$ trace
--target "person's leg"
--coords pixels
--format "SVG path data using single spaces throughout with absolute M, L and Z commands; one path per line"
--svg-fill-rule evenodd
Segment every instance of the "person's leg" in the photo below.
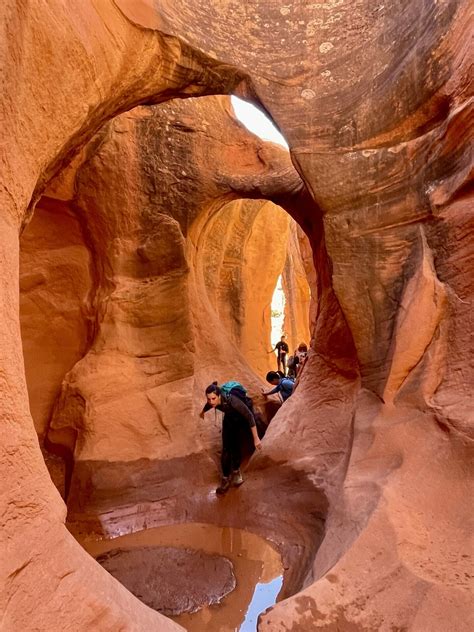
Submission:
M 281 367 L 281 357 L 279 354 L 277 357 L 277 363 L 278 367 L 277 370 L 280 371 Z
M 224 478 L 229 476 L 231 473 L 232 468 L 231 463 L 232 459 L 231 454 L 227 448 L 226 450 L 223 446 L 221 458 L 221 463 L 222 475 Z
M 241 459 L 241 453 L 240 436 L 238 432 L 234 432 L 233 434 L 231 450 L 231 463 L 232 471 L 235 472 L 240 469 Z
M 232 455 L 232 426 L 229 422 L 229 420 L 226 415 L 224 415 L 222 427 L 222 449 L 221 460 L 222 478 L 220 486 L 216 490 L 216 494 L 223 494 L 229 489 L 231 480 L 233 456 Z
M 228 462 L 226 464 L 225 477 L 228 471 L 230 475 L 228 479 L 231 485 L 238 486 L 243 483 L 240 467 L 242 459 L 242 430 L 244 429 L 243 420 L 239 417 L 229 415 L 226 426 L 226 446 L 229 457 Z
M 231 478 L 231 484 L 234 486 L 238 486 L 242 484 L 243 480 L 240 468 L 242 457 L 241 442 L 242 440 L 241 435 L 238 431 L 234 433 L 231 452 L 232 475 Z M 237 431 L 238 427 L 237 424 L 235 425 Z
M 284 354 L 281 359 L 283 370 L 284 375 L 286 376 L 286 354 Z

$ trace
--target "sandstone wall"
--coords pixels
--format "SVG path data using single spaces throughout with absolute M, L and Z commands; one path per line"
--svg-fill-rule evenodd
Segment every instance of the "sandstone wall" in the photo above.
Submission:
M 326 532 L 305 591 L 279 604 L 261 619 L 261 628 L 342 629 L 470 630 L 466 569 L 469 453 L 473 421 L 468 417 L 471 374 L 470 333 L 472 261 L 469 244 L 472 159 L 469 138 L 472 118 L 469 3 L 465 0 L 402 2 L 382 5 L 365 2 L 292 3 L 282 6 L 259 0 L 250 3 L 152 0 L 70 4 L 50 0 L 45 4 L 4 2 L 0 11 L 3 31 L 0 46 L 3 73 L 0 213 L 0 305 L 1 389 L 2 545 L 7 563 L 1 570 L 1 608 L 6 629 L 89 629 L 178 629 L 137 601 L 88 558 L 64 528 L 65 508 L 47 476 L 29 411 L 21 349 L 19 318 L 19 233 L 48 182 L 109 118 L 138 104 L 201 94 L 238 92 L 260 101 L 284 132 L 297 167 L 315 202 L 308 204 L 288 202 L 287 207 L 311 240 L 318 283 L 313 336 L 318 342 L 294 397 L 277 417 L 266 439 L 267 458 L 296 471 L 327 493 L 330 504 Z M 119 300 L 111 305 L 116 324 L 108 330 L 118 346 L 129 343 L 133 323 L 121 321 Z M 103 278 L 109 279 L 113 249 L 108 243 Z M 282 471 L 263 460 L 254 472 Z M 195 351 L 213 352 L 213 340 Z M 356 382 L 359 367 L 363 388 Z
M 271 348 L 271 303 L 274 289 L 284 266 L 288 245 L 289 216 L 272 202 L 240 200 L 225 206 L 212 220 L 203 232 L 198 264 L 202 268 L 209 298 L 215 307 L 225 330 L 230 334 L 235 344 L 257 375 L 264 379 L 266 372 L 274 368 L 274 356 L 268 353 Z
M 261 251 L 265 239 L 279 238 L 285 244 L 289 219 L 273 204 L 254 201 L 226 203 L 228 197 L 259 195 L 266 189 L 275 194 L 298 181 L 296 172 L 286 177 L 274 167 L 279 161 L 283 168 L 290 158 L 277 146 L 266 148 L 232 118 L 228 99 L 209 98 L 203 101 L 182 101 L 148 110 L 144 108 L 118 118 L 92 143 L 89 159 L 81 166 L 76 177 L 73 205 L 84 225 L 96 265 L 94 299 L 95 335 L 89 350 L 67 375 L 52 416 L 49 441 L 69 448 L 77 461 L 133 461 L 141 458 L 166 459 L 182 457 L 202 450 L 195 422 L 203 400 L 203 387 L 215 379 L 239 379 L 258 390 L 258 378 L 248 369 L 245 343 L 252 329 L 253 297 L 260 296 L 260 318 L 271 299 L 271 289 L 286 256 L 283 245 L 264 288 L 258 277 L 245 269 L 254 270 L 255 252 Z M 234 152 L 225 162 L 223 147 L 242 145 L 242 163 Z M 250 237 L 267 223 L 273 217 L 269 235 Z M 272 167 L 257 165 L 260 151 L 266 153 Z M 264 340 L 269 334 L 261 324 L 256 333 Z M 218 169 L 209 169 L 220 160 Z
M 20 246 L 20 308 L 23 349 L 30 407 L 36 430 L 42 442 L 47 431 L 50 416 L 64 376 L 85 353 L 88 342 L 88 318 L 89 314 L 88 297 L 92 286 L 90 253 L 85 243 L 79 222 L 68 206 L 50 198 L 44 198 L 36 208 L 34 217 L 22 235 Z
M 308 279 L 312 281 L 316 289 L 316 284 L 311 277 L 314 273 L 313 260 L 307 261 L 308 273 L 305 268 L 305 261 L 300 248 L 300 243 L 307 239 L 300 228 L 299 232 L 296 224 L 292 224 L 289 236 L 288 253 L 282 277 L 284 291 L 286 300 L 283 329 L 286 333 L 291 355 L 302 341 L 309 347 L 310 341 L 310 315 L 311 294 Z M 303 247 L 311 251 L 311 246 L 307 242 Z

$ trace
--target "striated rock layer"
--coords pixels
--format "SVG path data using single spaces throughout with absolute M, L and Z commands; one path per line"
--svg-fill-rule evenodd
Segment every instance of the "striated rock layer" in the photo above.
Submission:
M 296 349 L 300 343 L 305 343 L 309 349 L 310 339 L 310 329 L 311 303 L 316 301 L 316 297 L 311 296 L 310 282 L 314 292 L 317 287 L 315 276 L 315 271 L 311 254 L 311 247 L 304 233 L 293 223 L 290 228 L 288 251 L 282 278 L 285 297 L 285 308 L 283 328 L 286 334 L 291 354 Z
M 147 608 L 88 558 L 64 527 L 65 506 L 48 478 L 28 406 L 19 321 L 19 236 L 45 187 L 108 119 L 137 105 L 181 97 L 238 92 L 260 102 L 286 135 L 294 162 L 314 201 L 288 199 L 286 207 L 309 237 L 317 271 L 312 337 L 317 342 L 296 392 L 273 421 L 265 441 L 266 456 L 254 463 L 254 493 L 273 475 L 275 507 L 285 488 L 290 498 L 303 480 L 311 486 L 300 505 L 316 506 L 315 486 L 324 489 L 329 501 L 326 535 L 302 592 L 282 602 L 261 617 L 260 629 L 468 631 L 472 626 L 467 580 L 470 524 L 468 471 L 472 446 L 470 334 L 472 279 L 470 202 L 472 106 L 468 0 L 402 2 L 382 5 L 334 0 L 322 3 L 290 3 L 284 6 L 264 0 L 244 3 L 194 0 L 106 0 L 100 3 L 19 3 L 8 0 L 1 6 L 2 118 L 0 243 L 1 453 L 1 538 L 2 554 L 0 608 L 6 630 L 159 630 L 180 628 Z M 112 300 L 96 340 L 122 348 L 136 327 L 120 313 L 120 300 Z M 119 228 L 113 216 L 102 215 L 107 257 L 99 257 L 104 281 L 125 270 L 129 260 L 115 261 L 110 236 Z M 185 267 L 177 224 L 163 218 L 177 239 L 166 261 L 181 277 Z M 248 496 L 249 528 L 270 528 L 275 521 L 272 507 L 252 515 L 253 499 Z M 189 331 L 185 321 L 176 332 L 176 350 L 186 348 Z M 208 337 L 195 353 L 210 358 L 216 342 Z M 156 513 L 166 516 L 166 497 L 156 493 Z M 294 487 L 285 486 L 284 468 L 290 469 Z M 139 176 L 138 161 L 132 156 L 130 175 Z M 47 393 L 36 400 L 37 411 L 46 405 Z M 156 265 L 144 248 L 144 267 Z M 67 362 L 74 362 L 78 348 L 69 348 Z M 98 449 L 90 435 L 87 449 Z M 225 506 L 217 519 L 227 521 Z M 139 245 L 132 233 L 128 246 Z
M 289 217 L 273 203 L 253 200 L 229 202 L 231 197 L 267 195 L 276 199 L 302 186 L 285 150 L 263 144 L 233 120 L 228 100 L 221 97 L 179 102 L 151 109 L 143 108 L 119 117 L 91 143 L 88 158 L 77 171 L 71 203 L 84 230 L 94 261 L 94 287 L 90 294 L 90 311 L 94 324 L 88 351 L 67 374 L 54 407 L 50 407 L 49 445 L 68 449 L 75 461 L 132 461 L 140 459 L 170 459 L 200 452 L 203 448 L 195 422 L 203 403 L 203 388 L 214 379 L 225 380 L 238 377 L 257 393 L 260 385 L 247 363 L 264 373 L 268 366 L 269 313 L 273 287 L 285 261 Z M 262 274 L 252 273 L 259 258 L 276 239 L 280 246 L 280 256 L 258 267 Z M 225 147 L 242 146 L 242 160 L 235 151 L 225 163 Z M 219 169 L 209 169 L 219 160 Z

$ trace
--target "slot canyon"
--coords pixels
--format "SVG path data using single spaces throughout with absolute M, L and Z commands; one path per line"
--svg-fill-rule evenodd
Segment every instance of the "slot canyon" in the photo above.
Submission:
M 472 479 L 474 410 L 472 393 L 473 193 L 472 5 L 466 0 L 276 2 L 272 0 L 32 0 L 4 0 L 0 9 L 1 35 L 0 340 L 1 499 L 0 630 L 7 632 L 199 630 L 370 632 L 468 632 L 474 628 Z M 259 450 L 244 453 L 244 484 L 220 497 L 221 414 L 211 411 L 200 417 L 208 384 L 237 380 L 246 386 L 265 431 Z M 277 368 L 271 352 L 272 298 L 280 278 L 285 298 L 283 327 L 291 354 L 303 339 L 310 349 L 287 402 L 264 396 L 267 372 Z M 230 96 L 246 100 L 263 110 L 285 136 L 288 148 L 254 135 L 237 117 Z

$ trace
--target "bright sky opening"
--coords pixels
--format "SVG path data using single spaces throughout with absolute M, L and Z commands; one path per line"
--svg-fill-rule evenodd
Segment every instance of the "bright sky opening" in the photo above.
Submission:
M 281 145 L 288 149 L 288 145 L 285 139 L 277 129 L 273 123 L 263 112 L 253 105 L 235 96 L 231 96 L 231 100 L 234 111 L 237 118 L 247 129 L 264 140 L 268 140 Z

